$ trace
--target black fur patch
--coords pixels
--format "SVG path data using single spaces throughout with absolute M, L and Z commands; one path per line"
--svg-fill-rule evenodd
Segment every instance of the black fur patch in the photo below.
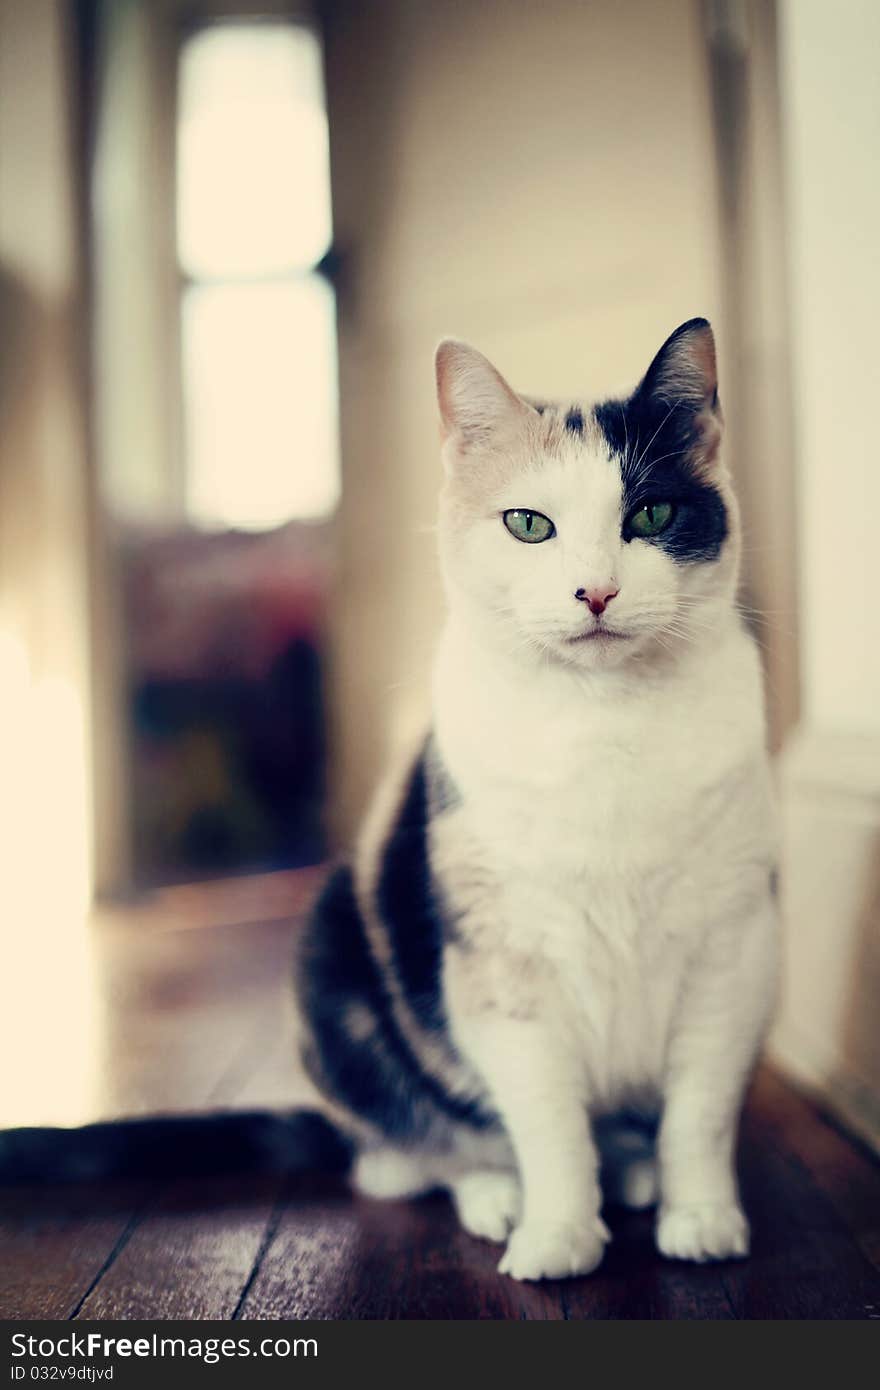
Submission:
M 392 1135 L 417 1134 L 427 1128 L 428 1118 L 420 1116 L 412 1060 L 394 1026 L 381 977 L 366 941 L 364 925 L 355 898 L 351 869 L 337 869 L 325 887 L 307 927 L 299 976 L 300 1005 L 312 1029 L 312 1044 L 302 1058 L 310 1075 L 318 1086 L 360 1116 Z M 351 1030 L 352 1016 L 358 1016 L 370 1029 L 369 1035 Z
M 583 435 L 584 429 L 584 417 L 582 411 L 576 407 L 572 407 L 566 414 L 564 422 L 565 429 L 569 432 L 579 437 Z
M 431 819 L 460 804 L 461 798 L 458 788 L 441 759 L 433 737 L 429 737 L 426 743 L 424 754 L 424 761 L 428 792 L 428 812 Z
M 312 1043 L 302 1058 L 311 1077 L 321 1090 L 397 1142 L 411 1142 L 427 1136 L 439 1115 L 482 1128 L 495 1120 L 473 1103 L 454 1097 L 425 1072 L 396 1025 L 382 976 L 367 942 L 364 924 L 357 904 L 350 868 L 338 869 L 328 883 L 307 926 L 297 980 L 300 1008 L 312 1031 Z
M 655 538 L 640 542 L 660 546 L 679 564 L 716 561 L 729 531 L 725 504 L 718 489 L 695 473 L 691 461 L 699 442 L 698 405 L 691 401 L 669 399 L 656 386 L 664 354 L 679 335 L 680 329 L 658 354 L 641 384 L 627 400 L 612 400 L 595 407 L 594 415 L 612 455 L 619 460 L 624 490 L 623 518 L 647 502 L 671 502 L 675 509 L 672 523 Z
M 441 916 L 435 899 L 428 853 L 429 788 L 424 753 L 416 764 L 394 829 L 386 845 L 377 886 L 377 904 L 391 943 L 397 975 L 411 1009 L 424 1027 L 433 1030 L 443 1029 L 445 1023 L 441 998 L 440 981 L 443 932 Z

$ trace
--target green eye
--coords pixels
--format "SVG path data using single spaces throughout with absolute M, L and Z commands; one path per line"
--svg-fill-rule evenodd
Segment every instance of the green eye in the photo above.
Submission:
M 515 538 L 526 543 L 538 543 L 548 540 L 556 534 L 553 522 L 540 512 L 521 509 L 511 509 L 503 513 L 504 525 Z
M 630 536 L 642 538 L 651 538 L 663 532 L 669 526 L 674 514 L 673 504 L 666 502 L 649 502 L 632 513 L 627 519 L 626 528 Z

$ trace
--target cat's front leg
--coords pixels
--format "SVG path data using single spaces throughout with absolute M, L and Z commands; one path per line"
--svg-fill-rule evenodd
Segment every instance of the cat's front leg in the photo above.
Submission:
M 489 960 L 472 951 L 459 952 L 453 946 L 446 972 L 456 1041 L 484 1078 L 494 1105 L 513 1144 L 522 1184 L 522 1215 L 499 1265 L 499 1271 L 525 1281 L 590 1273 L 600 1263 L 609 1234 L 599 1215 L 601 1201 L 597 1154 L 587 1114 L 586 1071 L 573 1035 L 561 1018 L 552 1016 L 553 993 L 545 994 L 534 974 L 523 995 L 523 977 L 507 982 L 497 960 Z
M 657 1226 L 657 1246 L 667 1257 L 703 1261 L 745 1256 L 749 1247 L 749 1227 L 739 1199 L 735 1168 L 735 1143 L 740 1110 L 749 1075 L 762 1040 L 776 989 L 776 926 L 774 905 L 768 898 L 736 932 L 712 942 L 689 979 L 670 1041 L 665 1082 L 664 1108 L 658 1143 L 661 1197 Z

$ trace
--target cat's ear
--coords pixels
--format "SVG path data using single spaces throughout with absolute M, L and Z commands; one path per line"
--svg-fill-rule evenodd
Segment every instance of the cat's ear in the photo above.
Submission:
M 722 417 L 718 399 L 717 369 L 714 336 L 709 322 L 702 318 L 695 318 L 683 324 L 671 334 L 654 358 L 637 392 L 643 400 L 649 399 L 652 405 L 689 416 L 692 420 L 703 463 L 710 462 L 717 452 L 721 437 Z
M 671 405 L 677 401 L 696 409 L 713 409 L 717 407 L 717 373 L 714 337 L 709 321 L 701 318 L 695 318 L 683 324 L 672 333 L 657 353 L 650 366 L 640 389 Z
M 442 438 L 464 453 L 497 447 L 517 431 L 534 411 L 508 384 L 486 357 L 468 344 L 452 339 L 444 339 L 437 348 L 435 365 Z

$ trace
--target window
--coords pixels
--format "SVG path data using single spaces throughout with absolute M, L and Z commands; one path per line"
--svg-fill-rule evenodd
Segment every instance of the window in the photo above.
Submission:
M 218 23 L 186 40 L 180 58 L 177 175 L 177 244 L 180 273 L 186 514 L 203 527 L 270 528 L 292 519 L 318 520 L 331 514 L 340 494 L 334 293 L 320 267 L 332 239 L 327 125 L 320 44 L 313 31 L 301 24 L 267 21 Z

